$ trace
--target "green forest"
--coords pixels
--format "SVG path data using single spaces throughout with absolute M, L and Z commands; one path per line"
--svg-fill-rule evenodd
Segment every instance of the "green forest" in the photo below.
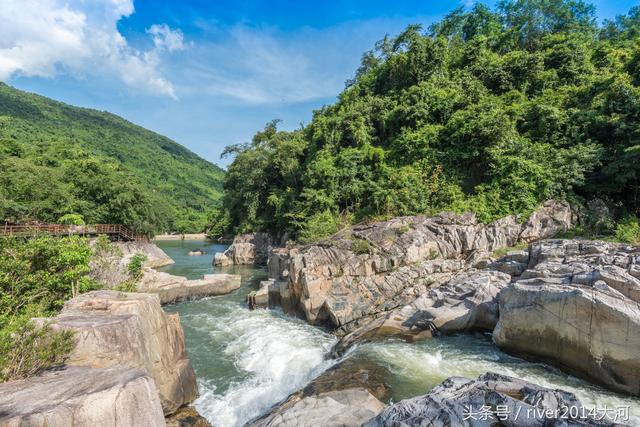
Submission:
M 414 24 L 395 37 L 385 37 L 362 57 L 361 65 L 335 103 L 314 112 L 312 122 L 292 132 L 280 131 L 276 120 L 257 133 L 250 143 L 227 147 L 225 154 L 234 156 L 225 181 L 224 208 L 217 211 L 212 234 L 254 231 L 289 232 L 301 240 L 312 240 L 335 231 L 341 224 L 369 219 L 441 211 L 475 211 L 482 222 L 512 213 L 526 214 L 547 198 L 563 198 L 579 204 L 596 197 L 605 201 L 619 217 L 635 216 L 640 208 L 640 6 L 614 20 L 597 24 L 594 6 L 579 0 L 509 0 L 499 2 L 494 10 L 478 2 L 470 11 L 459 8 L 426 30 Z
M 55 223 L 71 214 L 80 215 L 85 223 L 123 223 L 138 232 L 149 234 L 164 231 L 197 232 L 204 230 L 208 215 L 221 199 L 224 171 L 171 140 L 126 121 L 110 113 L 75 107 L 40 96 L 20 91 L 0 83 L 0 217 L 7 222 L 28 223 L 35 221 Z

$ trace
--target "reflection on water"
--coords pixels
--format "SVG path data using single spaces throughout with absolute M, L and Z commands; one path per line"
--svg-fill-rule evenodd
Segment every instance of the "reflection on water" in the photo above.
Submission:
M 167 311 L 179 312 L 186 339 L 187 349 L 197 374 L 201 396 L 196 402 L 197 409 L 215 426 L 239 426 L 264 413 L 270 407 L 303 386 L 334 363 L 324 359 L 336 341 L 335 337 L 296 319 L 287 316 L 277 310 L 248 310 L 244 303 L 245 296 L 267 277 L 264 269 L 245 266 L 214 268 L 211 264 L 215 252 L 224 250 L 227 246 L 200 241 L 167 241 L 157 243 L 177 263 L 160 270 L 193 279 L 216 271 L 242 274 L 242 287 L 228 295 L 207 298 L 166 307 Z M 532 363 L 504 354 L 493 345 L 488 335 L 450 337 L 410 344 L 393 341 L 361 345 L 348 355 L 361 354 L 388 367 L 392 374 L 393 401 L 424 394 L 450 376 L 477 377 L 484 372 L 491 371 L 513 376 L 552 388 L 561 388 L 573 392 L 587 405 L 602 407 L 629 406 L 632 416 L 631 425 L 640 425 L 640 400 L 611 393 L 545 365 Z M 205 250 L 205 256 L 187 256 L 188 251 L 197 248 Z

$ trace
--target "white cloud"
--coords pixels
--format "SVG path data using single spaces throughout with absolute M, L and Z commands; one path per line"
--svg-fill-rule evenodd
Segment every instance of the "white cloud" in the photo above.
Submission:
M 154 25 L 148 30 L 155 45 L 153 49 L 142 51 L 133 48 L 117 29 L 117 21 L 134 13 L 133 0 L 95 0 L 88 2 L 80 0 L 0 0 L 0 80 L 7 80 L 13 76 L 42 77 L 54 77 L 64 71 L 79 76 L 109 73 L 117 76 L 128 85 L 155 94 L 176 98 L 174 87 L 160 72 L 160 53 L 164 51 L 172 52 L 183 48 L 183 37 L 180 31 L 173 30 L 166 25 Z
M 152 37 L 155 46 L 159 49 L 165 49 L 171 52 L 178 50 L 182 50 L 184 47 L 184 36 L 180 30 L 173 30 L 165 24 L 153 24 L 147 31 Z

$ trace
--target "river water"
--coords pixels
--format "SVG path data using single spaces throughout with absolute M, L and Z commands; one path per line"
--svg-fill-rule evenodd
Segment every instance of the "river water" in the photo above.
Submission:
M 258 287 L 259 282 L 267 277 L 263 269 L 244 266 L 214 268 L 211 264 L 213 253 L 225 250 L 226 246 L 204 241 L 161 241 L 156 243 L 177 263 L 159 270 L 194 279 L 213 272 L 242 274 L 242 287 L 231 294 L 167 306 L 165 310 L 180 313 L 188 353 L 198 377 L 201 395 L 195 403 L 197 410 L 217 427 L 237 427 L 264 413 L 273 405 L 305 385 L 335 362 L 324 358 L 336 341 L 331 334 L 288 316 L 277 310 L 248 310 L 244 303 L 245 294 Z M 528 362 L 505 354 L 493 346 L 489 333 L 441 338 L 412 344 L 395 341 L 363 344 L 344 357 L 362 355 L 387 367 L 392 375 L 390 379 L 393 401 L 424 394 L 450 376 L 476 377 L 488 371 L 506 374 L 552 388 L 560 388 L 573 392 L 588 406 L 629 411 L 631 418 L 627 424 L 640 426 L 640 400 L 611 393 L 545 365 Z M 203 256 L 187 256 L 188 250 L 200 248 L 207 253 Z

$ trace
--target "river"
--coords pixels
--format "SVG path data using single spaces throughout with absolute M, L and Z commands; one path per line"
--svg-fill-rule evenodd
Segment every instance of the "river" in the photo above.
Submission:
M 336 362 L 324 358 L 336 341 L 331 334 L 288 316 L 277 310 L 248 310 L 244 303 L 245 294 L 255 289 L 266 276 L 264 269 L 244 266 L 214 268 L 211 264 L 213 253 L 225 250 L 226 246 L 204 241 L 161 241 L 156 242 L 176 263 L 159 270 L 194 279 L 206 274 L 228 272 L 242 275 L 242 287 L 231 294 L 167 306 L 165 310 L 180 313 L 188 353 L 197 374 L 201 395 L 195 403 L 197 410 L 217 427 L 237 427 L 264 413 L 272 406 L 303 386 Z M 615 394 L 563 373 L 546 365 L 528 362 L 505 354 L 493 346 L 489 333 L 441 338 L 412 344 L 395 341 L 365 344 L 356 348 L 345 357 L 361 354 L 387 367 L 391 372 L 390 384 L 394 401 L 423 394 L 450 376 L 476 377 L 485 372 L 492 371 L 528 380 L 543 386 L 574 392 L 586 405 L 601 408 L 628 408 L 631 416 L 630 424 L 640 426 L 640 400 Z M 207 253 L 203 256 L 187 256 L 188 250 L 200 248 Z

